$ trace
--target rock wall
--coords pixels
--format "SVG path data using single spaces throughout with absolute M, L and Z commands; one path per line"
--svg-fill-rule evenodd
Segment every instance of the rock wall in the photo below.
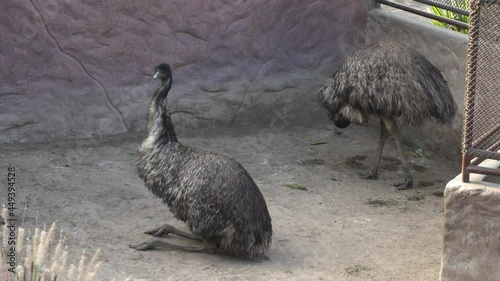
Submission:
M 151 79 L 153 67 L 165 61 L 173 66 L 174 84 L 170 97 L 172 111 L 178 128 L 193 128 L 216 122 L 228 125 L 267 125 L 278 122 L 305 125 L 325 121 L 325 112 L 319 111 L 315 99 L 316 90 L 337 67 L 346 55 L 365 44 L 365 33 L 368 1 L 339 0 L 335 1 L 238 0 L 194 1 L 117 1 L 24 0 L 20 1 L 1 1 L 0 29 L 2 36 L 0 43 L 0 143 L 29 141 L 119 133 L 144 129 L 147 107 L 157 83 Z
M 442 264 L 440 277 L 440 281 L 498 281 L 500 276 L 500 190 L 500 178 L 491 177 L 493 181 L 487 181 L 487 177 L 476 174 L 471 174 L 471 182 L 463 183 L 460 175 L 448 183 L 445 190 L 445 222 L 444 226 Z M 485 160 L 491 163 L 490 168 L 499 168 L 499 161 Z

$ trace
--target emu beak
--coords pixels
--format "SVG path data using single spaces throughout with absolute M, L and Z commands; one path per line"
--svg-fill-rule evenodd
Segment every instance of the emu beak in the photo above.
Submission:
M 160 76 L 160 74 L 158 70 L 153 77 L 153 79 L 158 79 Z

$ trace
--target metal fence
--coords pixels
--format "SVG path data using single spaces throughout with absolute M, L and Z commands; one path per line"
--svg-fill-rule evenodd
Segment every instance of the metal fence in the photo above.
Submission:
M 469 14 L 469 1 L 467 0 L 415 0 L 413 1 L 434 6 L 450 11 L 464 15 L 468 16 Z
M 394 8 L 399 9 L 415 14 L 429 18 L 438 21 L 457 27 L 461 29 L 468 29 L 468 24 L 462 21 L 441 16 L 422 10 L 407 5 L 408 2 L 415 2 L 427 5 L 430 7 L 432 6 L 436 7 L 464 16 L 469 16 L 469 11 L 468 2 L 474 0 L 414 0 L 410 1 L 396 0 L 376 0 L 377 3 L 389 6 Z
M 500 160 L 500 0 L 471 0 L 470 28 L 469 32 L 467 58 L 466 89 L 464 107 L 464 122 L 462 136 L 462 181 L 468 182 L 470 173 L 476 173 L 489 175 L 500 176 L 500 169 L 486 168 L 478 165 L 485 159 Z

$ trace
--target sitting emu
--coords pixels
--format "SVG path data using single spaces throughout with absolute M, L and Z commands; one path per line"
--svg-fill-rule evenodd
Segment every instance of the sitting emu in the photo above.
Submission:
M 266 253 L 270 245 L 272 237 L 271 219 L 263 196 L 255 183 L 246 170 L 234 160 L 218 155 L 185 146 L 178 141 L 168 110 L 167 96 L 172 84 L 172 74 L 169 64 L 161 64 L 156 67 L 155 79 L 160 79 L 161 82 L 153 97 L 149 110 L 149 121 L 147 127 L 147 137 L 139 148 L 137 165 L 139 174 L 148 189 L 167 204 L 174 216 L 187 224 L 192 233 L 185 232 L 164 224 L 145 233 L 158 237 L 171 233 L 180 236 L 202 242 L 199 246 L 180 246 L 158 238 L 154 238 L 130 247 L 139 250 L 147 250 L 159 247 L 195 252 L 214 253 L 217 247 L 238 257 L 251 258 Z
M 330 112 L 329 116 L 337 127 L 345 129 L 351 122 L 361 124 L 367 123 L 370 115 L 380 117 L 380 139 L 374 162 L 369 170 L 362 178 L 371 179 L 376 179 L 380 160 L 386 138 L 390 135 L 394 137 L 401 160 L 404 174 L 404 181 L 393 185 L 400 189 L 405 189 L 411 187 L 413 183 L 413 178 L 400 141 L 400 134 L 396 119 L 400 119 L 402 123 L 414 126 L 422 124 L 426 119 L 434 118 L 443 123 L 447 123 L 451 121 L 457 109 L 449 88 L 439 69 L 418 52 L 396 43 L 377 43 L 356 51 L 343 62 L 338 70 L 318 92 L 319 101 Z

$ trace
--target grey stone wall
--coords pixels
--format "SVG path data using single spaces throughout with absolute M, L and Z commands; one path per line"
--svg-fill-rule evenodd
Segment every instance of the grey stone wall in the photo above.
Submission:
M 471 174 L 470 182 L 463 183 L 460 175 L 448 183 L 445 190 L 444 202 L 445 210 L 445 219 L 443 235 L 443 245 L 440 281 L 494 281 L 499 280 L 500 272 L 500 231 L 500 189 L 499 178 L 491 177 L 493 181 L 488 181 L 488 177 L 477 174 Z M 499 168 L 500 162 L 492 160 L 487 160 L 480 164 L 490 168 Z
M 117 1 L 24 0 L 20 1 L 1 1 L 0 31 L 2 35 L 0 44 L 0 143 L 30 141 L 120 133 L 144 129 L 147 107 L 157 83 L 151 79 L 153 66 L 166 61 L 173 66 L 174 84 L 170 97 L 171 106 L 178 129 L 193 128 L 216 122 L 227 125 L 267 125 L 277 122 L 306 125 L 327 120 L 315 101 L 316 90 L 337 67 L 346 55 L 365 44 L 368 2 L 347 0 L 327 1 L 246 0 L 184 1 Z

